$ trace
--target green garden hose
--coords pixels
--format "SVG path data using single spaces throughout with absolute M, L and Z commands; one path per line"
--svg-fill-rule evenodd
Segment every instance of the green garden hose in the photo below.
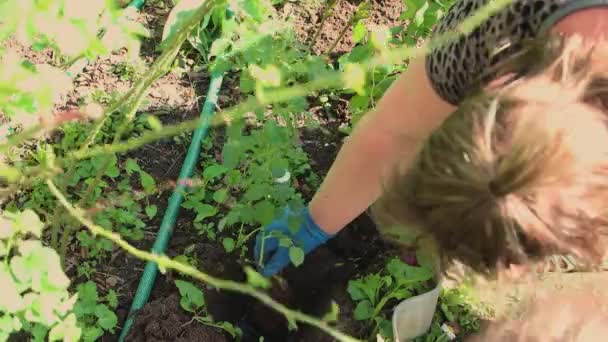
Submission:
M 138 10 L 139 10 L 143 7 L 145 0 L 134 0 L 130 2 L 128 6 L 133 7 L 134 7 Z
M 201 114 L 201 123 L 194 133 L 188 151 L 181 169 L 176 188 L 170 198 L 155 242 L 152 249 L 152 253 L 159 254 L 163 254 L 167 247 L 182 203 L 184 199 L 182 195 L 186 187 L 180 181 L 191 178 L 201 150 L 201 143 L 203 139 L 207 134 L 209 129 L 210 118 L 214 111 L 216 106 L 217 97 L 220 90 L 223 78 L 223 73 L 212 75 L 206 99 L 203 106 Z M 119 339 L 120 342 L 124 341 L 133 322 L 135 312 L 143 307 L 147 302 L 154 284 L 158 270 L 156 263 L 148 262 L 146 265 L 131 306 L 129 314 L 125 323 Z

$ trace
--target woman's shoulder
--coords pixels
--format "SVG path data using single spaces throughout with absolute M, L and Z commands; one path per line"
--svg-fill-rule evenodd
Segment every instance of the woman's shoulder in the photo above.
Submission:
M 469 34 L 459 39 L 435 49 L 427 58 L 427 73 L 434 88 L 441 97 L 453 104 L 457 104 L 481 83 L 491 76 L 488 72 L 492 67 L 520 50 L 524 41 L 535 37 L 558 19 L 576 10 L 591 6 L 607 5 L 606 0 L 513 0 L 509 5 L 483 22 L 478 28 Z M 465 19 L 490 2 L 489 0 L 458 0 L 447 12 L 435 29 L 434 35 L 440 35 L 456 28 Z

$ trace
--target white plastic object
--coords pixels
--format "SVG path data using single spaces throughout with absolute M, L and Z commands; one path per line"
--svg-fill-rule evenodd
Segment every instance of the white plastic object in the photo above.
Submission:
M 433 319 L 441 289 L 440 281 L 438 281 L 436 287 L 432 290 L 423 294 L 406 299 L 396 306 L 393 312 L 392 321 L 394 338 L 395 342 L 405 342 L 425 334 L 429 329 Z
M 282 177 L 275 178 L 275 182 L 278 183 L 286 183 L 290 180 L 291 176 L 290 172 L 286 170 Z

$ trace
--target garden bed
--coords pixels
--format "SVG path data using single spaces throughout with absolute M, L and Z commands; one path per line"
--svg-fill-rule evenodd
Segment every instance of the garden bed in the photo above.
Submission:
M 317 316 L 322 316 L 330 307 L 331 299 L 336 300 L 341 310 L 339 329 L 354 335 L 362 335 L 363 326 L 352 318 L 353 303 L 346 291 L 348 281 L 359 275 L 378 270 L 394 249 L 381 241 L 371 219 L 365 215 L 354 222 L 326 246 L 321 247 L 306 258 L 305 263 L 298 268 L 292 267 L 284 272 L 285 284 L 275 283 L 274 298 L 292 307 Z M 192 318 L 180 308 L 178 290 L 173 282 L 175 275 L 159 276 L 149 302 L 137 318 L 127 340 L 140 341 L 219 341 L 230 340 L 226 335 L 218 334 L 217 329 L 194 323 L 188 324 Z M 314 328 L 304 326 L 296 332 L 289 333 L 285 319 L 271 309 L 248 297 L 211 289 L 204 291 L 209 312 L 215 320 L 242 324 L 244 329 L 251 329 L 246 337 L 253 341 L 264 335 L 266 341 L 332 341 L 327 335 Z M 245 281 L 245 276 L 236 253 L 227 253 L 221 245 L 197 234 L 191 223 L 194 217 L 183 209 L 167 252 L 168 256 L 182 255 L 185 249 L 194 247 L 192 254 L 196 255 L 199 268 L 214 276 L 237 281 Z M 308 153 L 313 170 L 321 176 L 327 172 L 345 137 L 337 129 L 350 119 L 346 100 L 337 99 L 329 112 L 320 106 L 312 114 L 323 125 L 323 129 L 302 128 L 300 138 L 303 149 Z M 148 146 L 132 155 L 140 161 L 141 166 L 157 179 L 175 180 L 187 146 L 170 143 L 161 143 Z M 134 267 L 143 271 L 143 263 L 122 253 L 103 273 L 122 275 L 124 296 L 119 305 L 120 320 L 124 319 L 136 289 L 139 274 L 133 272 Z M 338 27 L 343 27 L 357 5 L 339 0 L 336 14 L 328 19 L 315 48 L 317 52 L 329 47 L 337 36 Z M 323 8 L 297 3 L 286 3 L 281 11 L 296 14 L 295 20 L 301 40 L 308 38 L 304 32 L 312 32 Z M 403 6 L 401 1 L 383 1 L 375 4 L 371 21 L 381 25 L 391 19 L 398 20 L 398 16 L 384 17 L 381 12 L 394 7 L 399 15 Z M 231 105 L 230 96 L 231 83 L 222 87 L 220 108 Z M 335 52 L 345 52 L 354 46 L 349 32 Z M 163 212 L 170 193 L 166 193 L 157 200 L 159 212 Z M 187 119 L 180 110 L 162 116 L 163 119 L 178 116 L 177 120 Z M 196 94 L 204 94 L 207 84 L 206 79 L 196 86 Z M 148 226 L 151 233 L 161 222 L 158 218 Z M 303 184 L 307 197 L 313 195 L 312 190 Z M 196 110 L 191 110 L 189 115 L 196 115 Z
M 364 213 L 328 243 L 307 256 L 301 265 L 288 267 L 273 283 L 270 293 L 274 299 L 292 308 L 320 318 L 331 309 L 333 300 L 340 309 L 333 326 L 347 334 L 360 338 L 368 338 L 373 328 L 367 321 L 354 319 L 358 306 L 348 291 L 351 280 L 383 271 L 388 260 L 401 255 L 399 250 L 381 239 L 372 220 Z M 227 322 L 242 330 L 244 341 L 300 341 L 333 341 L 328 335 L 314 327 L 303 325 L 291 332 L 284 317 L 251 297 L 210 288 L 171 271 L 158 276 L 148 304 L 136 314 L 127 341 L 234 341 L 226 330 L 195 320 L 197 315 L 184 311 L 181 301 L 184 295 L 176 285 L 177 280 L 193 281 L 204 293 L 204 317 L 212 317 L 213 322 Z M 191 133 L 152 142 L 120 156 L 116 165 L 121 176 L 108 179 L 90 210 L 104 211 L 111 207 L 117 192 L 135 193 L 145 190 L 148 195 L 125 208 L 138 208 L 127 217 L 112 217 L 124 225 L 137 227 L 140 237 L 126 236 L 128 242 L 143 250 L 151 249 L 189 145 Z M 99 245 L 80 236 L 69 238 L 64 268 L 72 282 L 72 291 L 76 291 L 76 285 L 93 282 L 97 289 L 93 303 L 105 303 L 116 315 L 101 335 L 101 341 L 115 341 L 126 319 L 145 263 L 120 248 Z M 346 135 L 344 127 L 351 125 L 351 113 L 362 108 L 353 109 L 353 92 L 318 92 L 306 98 L 306 114 L 315 124 L 297 126 L 296 147 L 302 150 L 307 159 L 298 161 L 304 170 L 293 175 L 291 185 L 307 202 L 329 169 Z M 245 240 L 243 249 L 227 248 L 226 238 L 235 238 L 235 232 L 211 232 L 207 227 L 218 227 L 231 208 L 218 204 L 218 212 L 198 221 L 200 213 L 192 208 L 182 208 L 165 255 L 174 258 L 182 258 L 206 273 L 224 279 L 242 282 L 247 280 L 243 266 L 252 266 L 253 239 Z M 200 112 L 210 79 L 206 70 L 196 70 L 197 52 L 186 43 L 172 71 L 154 82 L 138 111 L 134 134 L 139 134 L 138 127 L 150 128 L 145 116 L 153 115 L 165 126 L 196 118 Z M 75 80 L 73 90 L 54 106 L 57 111 L 73 108 L 84 103 L 97 102 L 106 106 L 132 86 L 143 70 L 129 62 L 125 53 L 121 52 L 100 59 L 86 67 Z M 311 49 L 314 54 L 329 53 L 327 64 L 340 68 L 340 58 L 362 44 L 362 39 L 353 37 L 353 23 L 348 22 L 362 2 L 338 0 L 332 15 L 328 16 Z M 171 0 L 148 1 L 136 18 L 151 31 L 151 36 L 144 41 L 141 52 L 143 63 L 149 66 L 161 53 L 157 51 L 165 21 L 172 6 Z M 307 45 L 315 34 L 325 8 L 313 2 L 285 2 L 275 6 L 278 16 L 292 19 L 298 40 Z M 401 15 L 405 11 L 402 0 L 373 0 L 364 21 L 370 28 L 376 25 L 400 26 L 404 24 Z M 216 129 L 207 138 L 195 174 L 199 177 L 210 163 L 223 163 L 223 146 L 229 138 L 223 129 Z M 248 97 L 242 93 L 241 72 L 228 71 L 217 103 L 218 111 L 237 104 Z M 36 52 L 9 41 L 6 46 L 16 48 L 23 57 L 38 63 L 54 63 L 54 55 L 48 51 Z M 74 140 L 85 139 L 89 131 L 63 131 L 49 138 L 49 143 L 62 144 L 72 132 L 78 132 Z M 17 196 L 15 201 L 23 206 L 37 190 Z M 150 175 L 157 190 L 148 193 L 143 178 Z M 381 75 L 386 80 L 398 74 L 399 68 Z M 345 35 L 336 43 L 340 32 L 346 27 Z M 223 184 L 210 183 L 217 192 Z M 97 329 L 93 318 L 90 329 Z M 97 258 L 95 248 L 103 250 Z M 78 182 L 73 188 L 80 190 Z

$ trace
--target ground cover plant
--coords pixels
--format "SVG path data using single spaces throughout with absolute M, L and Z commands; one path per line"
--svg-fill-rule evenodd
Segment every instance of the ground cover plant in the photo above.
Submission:
M 423 290 L 431 272 L 422 266 L 409 266 L 399 259 L 399 249 L 381 239 L 367 216 L 362 216 L 327 245 L 306 257 L 296 242 L 283 237 L 279 243 L 289 248 L 292 266 L 279 277 L 265 280 L 255 270 L 261 260 L 252 260 L 252 237 L 290 206 L 303 206 L 315 191 L 341 143 L 363 114 L 369 111 L 399 73 L 407 68 L 407 58 L 429 50 L 423 41 L 453 1 L 425 0 L 393 1 L 389 0 L 306 2 L 252 0 L 232 1 L 149 0 L 140 11 L 126 3 L 108 0 L 6 0 L 0 2 L 0 113 L 2 117 L 0 175 L 0 285 L 3 295 L 0 301 L 0 340 L 16 339 L 77 341 L 116 340 L 124 324 L 145 261 L 156 261 L 164 275 L 157 282 L 149 302 L 137 315 L 126 340 L 230 341 L 235 340 L 306 341 L 375 339 L 377 334 L 391 339 L 387 313 L 391 305 Z M 476 330 L 480 322 L 460 289 L 443 292 L 432 329 L 423 341 L 441 341 Z M 177 178 L 194 129 L 201 123 L 199 115 L 212 75 L 224 75 L 209 133 L 202 141 L 200 157 L 192 177 Z M 169 245 L 163 256 L 149 252 L 173 190 L 182 190 L 184 199 Z M 496 1 L 462 26 L 465 33 L 509 1 Z

